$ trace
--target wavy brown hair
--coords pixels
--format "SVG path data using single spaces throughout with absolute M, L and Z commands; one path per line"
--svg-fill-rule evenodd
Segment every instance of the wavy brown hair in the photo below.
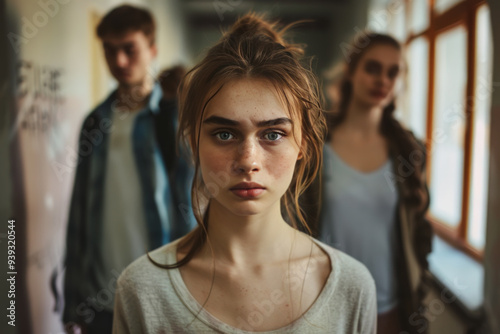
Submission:
M 399 186 L 400 199 L 419 215 L 423 215 L 429 204 L 428 189 L 422 179 L 425 165 L 425 148 L 413 135 L 410 131 L 404 128 L 394 116 L 395 103 L 393 99 L 384 109 L 380 125 L 380 133 L 388 140 L 390 153 L 395 162 L 395 168 L 396 174 L 395 181 Z M 327 114 L 328 132 L 328 139 L 330 139 L 332 131 L 343 122 L 347 114 L 349 104 L 352 97 L 352 84 L 349 78 L 356 70 L 361 59 L 373 46 L 384 45 L 392 47 L 399 51 L 402 49 L 400 43 L 389 35 L 366 32 L 355 37 L 346 55 L 346 66 L 340 88 L 341 95 L 338 108 L 335 112 Z
M 204 59 L 186 74 L 179 91 L 179 126 L 178 139 L 190 148 L 193 153 L 195 172 L 191 191 L 194 214 L 199 225 L 183 241 L 183 245 L 190 245 L 187 255 L 177 263 L 172 265 L 161 265 L 165 268 L 177 268 L 189 262 L 207 240 L 208 220 L 207 215 L 210 199 L 203 195 L 205 186 L 199 170 L 199 135 L 202 121 L 206 106 L 225 84 L 231 81 L 247 78 L 265 80 L 273 85 L 279 98 L 289 112 L 295 124 L 300 124 L 302 141 L 299 145 L 302 157 L 297 162 L 291 183 L 281 200 L 282 214 L 291 226 L 311 232 L 299 204 L 299 197 L 315 178 L 322 164 L 322 148 L 326 134 L 326 122 L 321 105 L 321 98 L 316 77 L 310 69 L 309 65 L 304 64 L 304 49 L 298 45 L 287 43 L 283 34 L 294 24 L 279 28 L 279 23 L 266 21 L 263 16 L 251 13 L 244 16 L 237 21 L 228 32 L 224 33 L 218 43 L 209 49 Z

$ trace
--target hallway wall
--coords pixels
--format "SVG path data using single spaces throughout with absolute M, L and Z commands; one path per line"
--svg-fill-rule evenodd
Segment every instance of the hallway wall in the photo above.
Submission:
M 121 2 L 112 0 L 99 1 L 51 0 L 25 1 L 6 0 L 8 52 L 12 66 L 10 76 L 14 83 L 11 134 L 10 142 L 18 141 L 19 145 L 7 158 L 18 163 L 19 169 L 11 170 L 11 174 L 21 180 L 13 184 L 13 191 L 23 195 L 13 199 L 15 208 L 11 216 L 16 217 L 18 261 L 22 261 L 23 248 L 27 267 L 18 269 L 18 291 L 24 276 L 28 297 L 28 305 L 24 305 L 28 319 L 21 317 L 21 304 L 17 303 L 16 329 L 2 322 L 0 333 L 24 332 L 49 334 L 62 333 L 62 326 L 58 320 L 62 309 L 61 299 L 55 301 L 50 287 L 51 275 L 56 267 L 58 272 L 57 289 L 61 291 L 62 267 L 68 209 L 76 166 L 78 162 L 77 139 L 83 118 L 99 100 L 106 96 L 115 85 L 107 72 L 100 47 L 95 35 L 95 24 L 104 13 Z M 159 55 L 156 66 L 157 70 L 184 61 L 186 55 L 182 20 L 177 0 L 138 0 L 128 2 L 150 8 L 154 14 L 157 22 Z M 2 151 L 2 160 L 9 154 Z

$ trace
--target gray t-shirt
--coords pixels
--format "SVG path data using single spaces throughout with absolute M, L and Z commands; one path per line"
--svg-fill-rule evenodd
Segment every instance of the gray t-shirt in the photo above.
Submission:
M 105 177 L 103 215 L 101 262 L 94 261 L 95 270 L 98 280 L 98 284 L 89 281 L 94 291 L 93 296 L 97 295 L 99 291 L 108 286 L 110 281 L 115 279 L 115 273 L 119 273 L 128 265 L 142 255 L 150 248 L 147 231 L 145 213 L 143 205 L 142 192 L 136 161 L 133 150 L 132 133 L 138 111 L 127 114 L 113 113 L 113 130 L 110 135 L 106 166 Z M 112 299 L 103 304 L 106 310 L 112 311 L 114 302 Z
M 113 323 L 113 333 L 250 333 L 253 332 L 233 327 L 219 320 L 203 309 L 190 293 L 183 281 L 179 269 L 166 270 L 153 265 L 145 255 L 127 267 L 118 280 L 115 301 L 115 311 Z M 282 328 L 261 333 L 370 333 L 375 334 L 377 317 L 375 285 L 373 279 L 366 268 L 359 262 L 345 254 L 318 241 L 314 240 L 330 257 L 332 270 L 323 289 L 317 299 L 301 318 Z M 173 242 L 153 251 L 151 256 L 160 263 L 175 263 L 177 242 Z M 248 324 L 243 321 L 240 327 L 248 329 Z

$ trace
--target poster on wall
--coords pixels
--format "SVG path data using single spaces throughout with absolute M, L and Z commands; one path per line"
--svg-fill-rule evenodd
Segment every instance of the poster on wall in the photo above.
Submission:
M 44 322 L 39 317 L 43 316 L 38 307 L 39 301 L 49 301 L 54 317 L 58 317 L 62 309 L 61 286 L 62 257 L 63 257 L 67 215 L 74 172 L 78 163 L 78 152 L 75 144 L 76 138 L 75 129 L 78 129 L 80 120 L 70 111 L 80 109 L 78 99 L 67 96 L 64 87 L 67 82 L 64 67 L 48 65 L 38 61 L 27 59 L 20 59 L 16 65 L 16 114 L 13 135 L 18 136 L 20 152 L 21 170 L 24 180 L 25 207 L 26 213 L 26 273 L 32 319 L 34 323 Z

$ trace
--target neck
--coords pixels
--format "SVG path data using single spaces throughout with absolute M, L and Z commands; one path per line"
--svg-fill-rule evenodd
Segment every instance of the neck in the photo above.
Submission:
M 120 84 L 117 91 L 117 97 L 123 107 L 124 111 L 133 111 L 141 109 L 147 104 L 148 98 L 153 88 L 153 84 L 152 80 L 145 80 L 138 84 L 132 85 Z
M 358 103 L 352 99 L 348 107 L 346 117 L 343 123 L 344 127 L 354 131 L 360 132 L 367 136 L 379 134 L 380 125 L 382 118 L 383 112 L 383 108 L 379 106 L 369 106 Z
M 295 235 L 295 230 L 288 225 L 281 216 L 280 205 L 279 201 L 272 209 L 264 213 L 247 216 L 239 216 L 230 212 L 216 201 L 212 199 L 208 214 L 208 236 L 216 259 L 226 264 L 236 266 L 245 266 L 260 265 L 289 259 L 290 251 Z M 207 242 L 204 247 L 210 253 L 210 246 Z

